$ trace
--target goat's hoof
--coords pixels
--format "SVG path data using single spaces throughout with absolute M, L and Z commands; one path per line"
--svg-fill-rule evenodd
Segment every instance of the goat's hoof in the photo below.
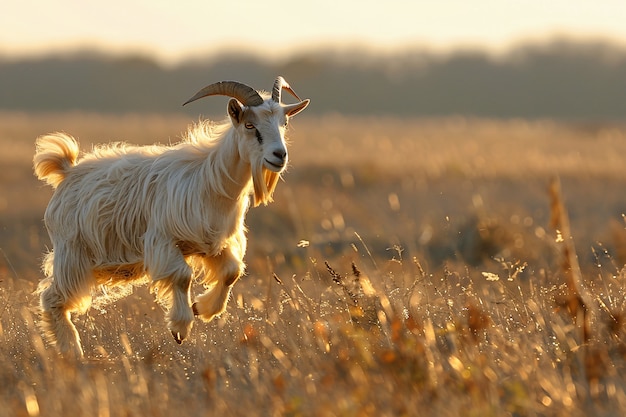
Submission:
M 199 314 L 197 307 L 197 303 L 195 302 L 191 305 L 194 316 L 198 316 Z
M 178 344 L 182 344 L 183 340 L 180 333 L 181 332 L 171 331 L 171 333 L 173 336 L 175 340 Z

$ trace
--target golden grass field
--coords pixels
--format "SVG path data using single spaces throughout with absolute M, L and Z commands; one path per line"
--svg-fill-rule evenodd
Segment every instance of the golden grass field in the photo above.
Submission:
M 0 314 L 0 416 L 167 416 L 171 415 L 322 416 L 553 416 L 622 415 L 626 409 L 626 303 L 626 232 L 625 228 L 626 128 L 616 125 L 514 120 L 500 121 L 462 118 L 406 119 L 332 116 L 295 118 L 289 131 L 291 165 L 269 206 L 252 209 L 248 216 L 248 273 L 235 287 L 226 313 L 209 324 L 197 321 L 189 341 L 177 346 L 166 327 L 161 309 L 144 286 L 128 290 L 133 294 L 107 304 L 96 302 L 87 315 L 73 317 L 85 346 L 86 361 L 63 359 L 44 343 L 37 329 L 37 297 L 33 293 L 40 277 L 39 262 L 50 244 L 41 219 L 52 190 L 33 177 L 31 164 L 36 136 L 60 129 L 78 137 L 85 151 L 94 143 L 122 140 L 135 143 L 175 142 L 190 121 L 187 116 L 0 113 Z M 552 179 L 559 177 L 562 191 L 547 192 Z

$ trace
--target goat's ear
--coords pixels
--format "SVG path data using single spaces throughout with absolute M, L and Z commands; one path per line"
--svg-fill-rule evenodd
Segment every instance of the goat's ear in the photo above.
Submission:
M 297 114 L 306 108 L 310 102 L 309 98 L 302 101 L 301 102 L 289 105 L 286 105 L 282 108 L 284 108 L 286 114 L 291 117 Z
M 241 122 L 243 114 L 243 109 L 237 100 L 233 98 L 229 101 L 228 106 L 228 113 L 234 125 L 238 124 Z

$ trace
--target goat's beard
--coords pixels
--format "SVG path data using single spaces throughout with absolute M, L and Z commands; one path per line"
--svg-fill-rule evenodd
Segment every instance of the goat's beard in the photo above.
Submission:
M 253 171 L 252 179 L 253 179 L 254 194 L 253 205 L 255 207 L 261 204 L 267 205 L 269 203 L 273 201 L 273 193 L 280 177 L 280 173 L 274 172 L 267 169 L 260 163 Z

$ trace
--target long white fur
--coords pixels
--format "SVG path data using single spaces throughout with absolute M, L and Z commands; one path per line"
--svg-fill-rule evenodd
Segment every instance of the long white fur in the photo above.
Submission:
M 63 133 L 56 133 L 38 138 L 34 165 L 37 176 L 57 188 L 45 212 L 45 221 L 54 247 L 44 260 L 45 279 L 40 284 L 43 329 L 48 339 L 63 352 L 73 352 L 79 357 L 83 355 L 79 336 L 70 318 L 70 312 L 83 312 L 90 307 L 92 290 L 99 285 L 113 285 L 149 278 L 157 295 L 169 309 L 167 314 L 168 326 L 179 343 L 190 333 L 195 313 L 205 320 L 210 320 L 225 309 L 232 285 L 243 274 L 246 245 L 244 218 L 252 199 L 252 205 L 270 202 L 281 170 L 267 170 L 264 161 L 280 150 L 285 151 L 284 126 L 289 116 L 302 110 L 308 102 L 296 109 L 287 110 L 271 100 L 266 100 L 262 105 L 246 110 L 263 136 L 262 143 L 251 136 L 244 125 L 233 120 L 217 126 L 205 121 L 192 127 L 182 142 L 174 146 L 156 146 L 138 147 L 121 144 L 112 144 L 99 147 L 79 160 L 79 148 L 73 137 Z M 192 276 L 198 277 L 209 291 L 197 297 L 192 310 L 190 288 Z

